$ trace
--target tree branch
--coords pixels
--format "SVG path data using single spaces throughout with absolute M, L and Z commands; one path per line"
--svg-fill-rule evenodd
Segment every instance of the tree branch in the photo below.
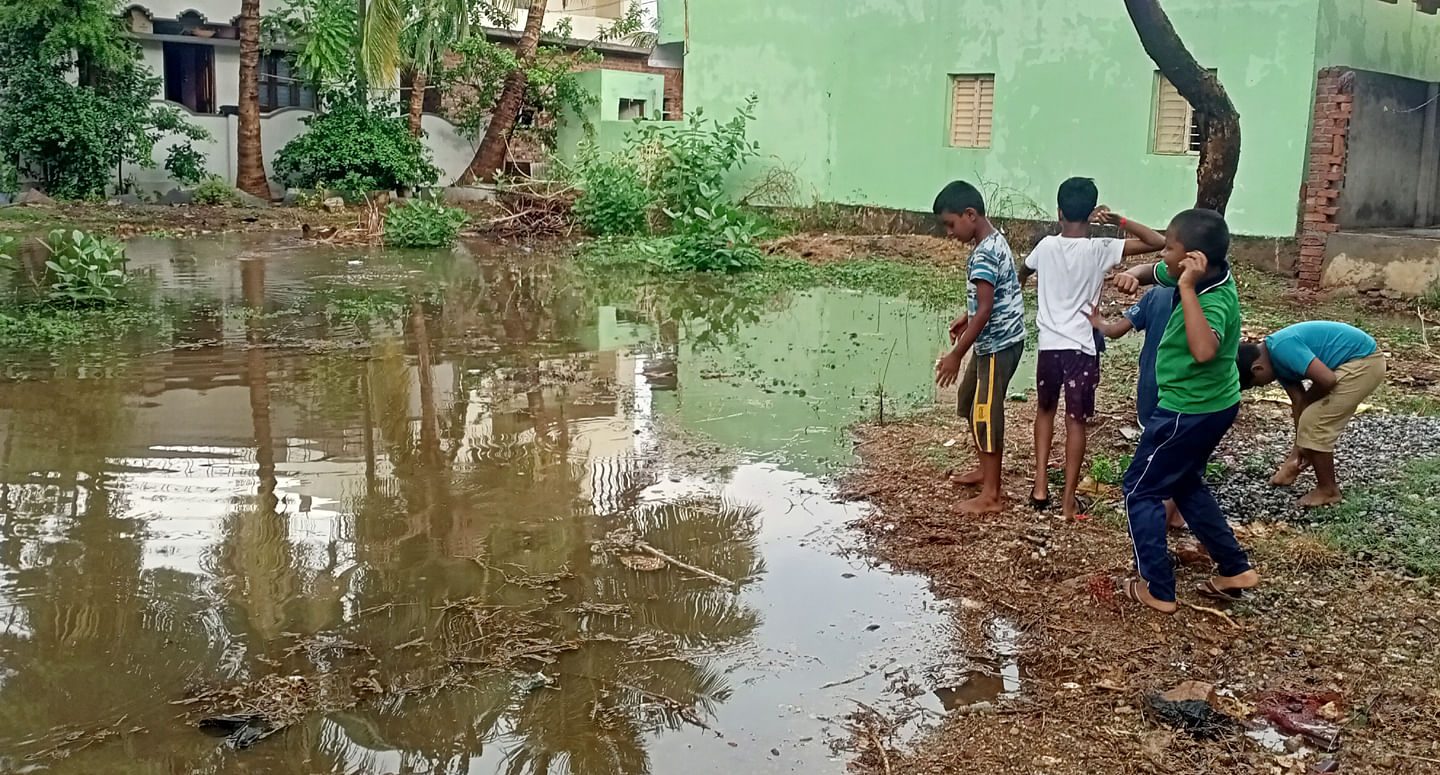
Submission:
M 1239 160 L 1241 141 L 1239 115 L 1216 74 L 1202 67 L 1188 50 L 1157 0 L 1125 0 L 1125 5 L 1145 50 L 1161 72 L 1195 110 L 1202 142 L 1197 173 L 1197 194 L 1196 207 L 1224 212 L 1232 193 Z

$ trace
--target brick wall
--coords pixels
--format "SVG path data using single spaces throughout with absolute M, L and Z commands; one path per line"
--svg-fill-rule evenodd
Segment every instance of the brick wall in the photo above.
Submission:
M 1319 287 L 1328 236 L 1338 229 L 1335 219 L 1344 182 L 1349 127 L 1353 109 L 1353 94 L 1348 71 L 1342 68 L 1328 68 L 1318 73 L 1307 177 L 1303 188 L 1301 216 L 1299 227 L 1300 239 L 1299 279 L 1301 287 Z

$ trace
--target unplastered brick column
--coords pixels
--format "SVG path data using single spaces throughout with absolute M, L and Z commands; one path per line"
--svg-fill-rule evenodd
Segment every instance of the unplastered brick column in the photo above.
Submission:
M 1309 152 L 1309 166 L 1303 193 L 1300 238 L 1299 280 L 1302 287 L 1318 287 L 1329 235 L 1338 230 L 1336 218 L 1345 175 L 1348 132 L 1353 111 L 1352 78 L 1348 77 L 1349 71 L 1342 68 L 1329 68 L 1319 72 Z

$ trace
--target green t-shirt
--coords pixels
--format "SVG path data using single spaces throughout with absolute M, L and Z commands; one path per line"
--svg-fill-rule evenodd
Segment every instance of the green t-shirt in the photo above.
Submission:
M 1196 362 L 1190 350 L 1186 332 L 1183 308 L 1177 297 L 1157 353 L 1156 375 L 1159 389 L 1159 404 L 1162 408 L 1182 414 L 1206 414 L 1225 410 L 1240 402 L 1241 392 L 1236 360 L 1241 336 L 1241 317 L 1236 284 L 1228 271 L 1222 278 L 1197 286 L 1197 293 L 1203 313 L 1219 340 L 1219 348 L 1214 358 L 1205 363 Z M 1163 263 L 1157 263 L 1155 271 L 1156 283 L 1175 288 L 1176 283 L 1169 275 Z

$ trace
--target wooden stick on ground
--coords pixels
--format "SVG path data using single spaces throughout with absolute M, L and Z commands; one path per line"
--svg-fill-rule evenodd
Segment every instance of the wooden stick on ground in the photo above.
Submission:
M 1196 611 L 1213 615 L 1223 620 L 1235 629 L 1240 630 L 1244 628 L 1227 614 L 1215 608 L 1201 606 L 1184 601 L 1184 605 Z

